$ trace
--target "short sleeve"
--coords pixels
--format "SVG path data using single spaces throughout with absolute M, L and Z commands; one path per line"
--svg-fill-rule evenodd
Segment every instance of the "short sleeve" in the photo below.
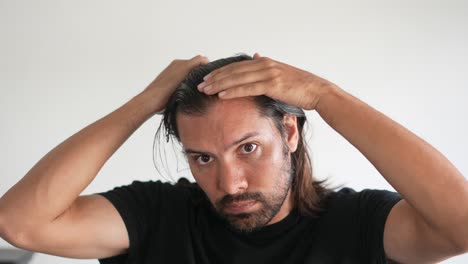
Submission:
M 396 203 L 401 200 L 401 196 L 398 193 L 385 190 L 375 190 L 367 189 L 357 193 L 357 204 L 360 241 L 360 249 L 363 257 L 369 261 L 366 263 L 387 263 L 383 241 L 385 224 L 388 216 L 391 210 Z
M 161 189 L 166 185 L 159 181 L 155 182 L 151 181 L 146 182 L 134 181 L 129 185 L 117 187 L 109 191 L 98 193 L 108 199 L 115 207 L 124 221 L 129 237 L 129 248 L 128 253 L 103 259 L 99 259 L 99 263 L 108 264 L 141 263 L 140 256 L 145 255 L 146 246 L 151 233 L 150 228 L 159 220 L 155 216 L 160 210 L 160 199 Z

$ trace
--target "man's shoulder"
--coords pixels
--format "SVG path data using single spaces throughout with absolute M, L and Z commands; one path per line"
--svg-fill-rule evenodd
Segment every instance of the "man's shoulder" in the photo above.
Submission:
M 346 240 L 350 243 L 367 232 L 378 232 L 375 234 L 383 234 L 383 226 L 388 214 L 393 206 L 401 199 L 400 195 L 396 192 L 380 189 L 368 189 L 358 190 L 346 187 L 332 192 L 327 196 L 327 200 L 323 205 L 322 209 L 316 222 L 321 230 L 335 234 L 334 238 L 341 239 L 344 233 L 350 238 Z
M 358 190 L 348 187 L 344 187 L 340 189 L 335 191 L 334 191 L 329 194 L 329 198 L 333 200 L 338 200 L 357 199 L 365 197 L 375 198 L 379 197 L 386 198 L 390 198 L 399 197 L 399 194 L 397 192 L 383 189 L 371 189 L 369 188 L 357 191 Z
M 401 196 L 396 192 L 383 189 L 365 189 L 357 191 L 358 190 L 348 187 L 344 187 L 340 189 L 329 193 L 323 204 L 325 212 L 348 213 L 370 209 L 381 206 L 390 207 L 400 200 Z
M 196 182 L 192 182 L 187 179 L 183 177 L 177 181 L 174 185 L 175 188 L 189 196 L 193 199 L 202 199 L 206 198 L 205 194 L 203 191 Z
M 191 182 L 185 178 L 180 178 L 177 182 L 154 180 L 134 180 L 129 184 L 115 187 L 112 189 L 104 192 L 96 193 L 102 195 L 111 200 L 117 200 L 115 199 L 124 200 L 153 201 L 195 201 L 204 198 L 204 193 L 199 187 L 197 183 Z
M 147 180 L 133 180 L 130 184 L 122 186 L 115 187 L 114 189 L 124 188 L 141 189 L 160 189 L 160 188 L 169 190 L 178 191 L 188 191 L 186 190 L 195 191 L 199 191 L 201 190 L 196 182 L 190 182 L 187 178 L 182 177 L 175 181 Z

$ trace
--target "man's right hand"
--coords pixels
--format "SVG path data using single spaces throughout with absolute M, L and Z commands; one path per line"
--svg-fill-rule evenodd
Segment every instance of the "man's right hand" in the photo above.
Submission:
M 129 239 L 125 224 L 115 207 L 105 198 L 96 194 L 79 196 L 94 179 L 104 164 L 135 130 L 155 113 L 163 110 L 169 97 L 189 72 L 198 65 L 207 63 L 208 59 L 200 55 L 188 60 L 175 60 L 141 93 L 114 111 L 77 132 L 50 151 L 17 183 L 0 198 L 0 237 L 20 248 L 59 256 L 77 258 L 100 258 L 112 256 L 126 252 L 129 246 Z
M 205 64 L 209 62 L 208 58 L 201 55 L 198 55 L 188 60 L 175 59 L 157 76 L 155 80 L 151 82 L 148 86 L 142 93 L 148 95 L 152 103 L 151 106 L 153 110 L 153 113 L 157 113 L 163 110 L 170 96 L 191 70 L 200 65 Z

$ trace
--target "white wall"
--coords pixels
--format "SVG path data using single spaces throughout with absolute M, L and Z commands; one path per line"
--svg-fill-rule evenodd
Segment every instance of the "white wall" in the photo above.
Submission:
M 312 72 L 329 79 L 402 124 L 432 144 L 450 159 L 464 175 L 468 175 L 468 164 L 464 155 L 468 146 L 466 116 L 468 112 L 468 3 L 463 1 L 292 1 L 214 1 L 110 1 L 51 1 L 0 0 L 0 147 L 0 197 L 12 186 L 48 151 L 73 133 L 118 107 L 140 91 L 174 58 L 189 58 L 200 53 L 213 60 L 240 52 L 252 54 L 257 51 L 264 55 Z M 363 156 L 310 111 L 313 156 L 317 174 L 358 189 L 367 188 L 391 188 Z M 159 119 L 153 118 L 141 127 L 108 162 L 84 194 L 108 190 L 115 186 L 128 184 L 134 179 L 156 179 L 152 161 L 152 140 Z M 31 263 L 97 263 L 97 260 L 73 260 L 37 254 Z M 450 259 L 443 263 L 468 263 L 468 255 Z M 4 241 L 0 241 L 0 246 L 10 246 Z

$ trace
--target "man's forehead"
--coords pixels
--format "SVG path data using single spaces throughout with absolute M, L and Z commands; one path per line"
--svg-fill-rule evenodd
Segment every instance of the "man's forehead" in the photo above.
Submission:
M 253 100 L 245 98 L 240 99 L 220 100 L 209 106 L 205 113 L 198 115 L 194 115 L 178 114 L 177 119 L 177 124 L 178 130 L 182 143 L 187 147 L 192 147 L 193 144 L 201 147 L 205 144 L 214 144 L 227 145 L 249 133 L 256 133 L 260 135 L 271 133 L 272 126 L 270 120 L 260 115 Z
M 187 127 L 195 125 L 198 128 L 206 128 L 203 126 L 219 126 L 215 129 L 232 128 L 241 126 L 245 124 L 255 124 L 260 117 L 260 115 L 252 99 L 242 98 L 237 99 L 223 100 L 218 100 L 209 104 L 202 114 L 189 115 L 182 113 L 178 113 L 176 122 L 180 132 L 187 132 L 185 131 L 180 131 L 180 127 Z

